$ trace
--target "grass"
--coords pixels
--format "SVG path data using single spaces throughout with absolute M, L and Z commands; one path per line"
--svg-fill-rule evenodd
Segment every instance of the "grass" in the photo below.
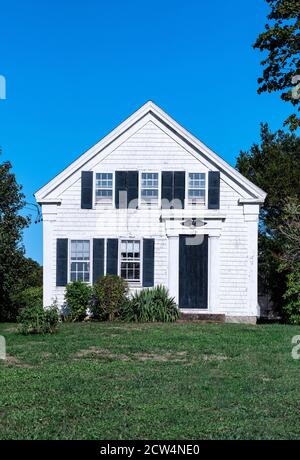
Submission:
M 58 334 L 50 336 L 20 336 L 12 324 L 0 324 L 0 333 L 6 337 L 8 360 L 0 362 L 0 439 L 249 439 L 300 439 L 300 362 L 291 358 L 291 338 L 300 334 L 300 327 L 277 325 L 252 326 L 180 323 L 170 324 L 83 323 L 62 325 Z

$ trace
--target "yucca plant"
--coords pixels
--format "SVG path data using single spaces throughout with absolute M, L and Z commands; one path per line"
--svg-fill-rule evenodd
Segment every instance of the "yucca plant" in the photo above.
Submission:
M 179 318 L 180 313 L 175 301 L 174 298 L 170 297 L 168 290 L 163 286 L 159 286 L 149 289 L 144 289 L 134 294 L 130 300 L 124 306 L 122 313 L 122 319 L 126 321 L 137 322 L 171 322 L 175 321 Z

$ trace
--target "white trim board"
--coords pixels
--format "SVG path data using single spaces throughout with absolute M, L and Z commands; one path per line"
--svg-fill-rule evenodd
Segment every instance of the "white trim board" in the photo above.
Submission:
M 181 126 L 177 122 L 151 101 L 149 101 L 111 132 L 83 154 L 68 167 L 35 193 L 36 200 L 40 203 L 46 202 L 49 195 L 66 181 L 66 187 L 70 187 L 70 179 L 75 173 L 79 173 L 82 168 L 102 152 L 104 157 L 116 148 L 114 144 L 122 143 L 132 129 L 138 130 L 150 120 L 156 124 L 162 129 L 163 125 L 168 132 L 168 134 L 172 133 L 177 142 L 184 145 L 185 149 L 200 160 L 199 156 L 214 168 L 221 171 L 223 175 L 238 187 L 246 192 L 253 199 L 263 202 L 267 194 L 247 179 L 209 148 Z M 98 158 L 98 162 L 104 159 Z

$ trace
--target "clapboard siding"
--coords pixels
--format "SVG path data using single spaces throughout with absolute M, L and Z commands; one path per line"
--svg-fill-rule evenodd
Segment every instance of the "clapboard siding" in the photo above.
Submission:
M 129 169 L 134 166 L 134 169 L 163 170 L 165 164 L 169 170 L 178 169 L 182 170 L 182 166 L 199 168 L 199 161 L 195 160 L 187 151 L 153 123 L 149 122 L 120 146 L 115 150 L 105 159 L 101 163 L 102 167 L 108 166 L 117 169 L 120 165 L 124 165 L 122 169 Z M 205 166 L 201 164 L 203 172 L 207 170 Z
M 91 210 L 81 209 L 81 181 L 79 177 L 58 196 L 61 201 L 61 205 L 57 207 L 56 219 L 53 223 L 52 239 L 48 241 L 49 247 L 49 255 L 53 269 L 51 273 L 51 299 L 56 299 L 61 306 L 64 301 L 64 288 L 56 287 L 56 238 L 81 239 L 131 237 L 138 238 L 155 238 L 155 260 L 154 285 L 161 284 L 168 286 L 168 243 L 165 224 L 159 221 L 161 210 L 157 209 L 148 210 L 142 209 L 125 211 L 112 208 L 108 210 L 98 206 Z M 221 172 L 220 193 L 220 213 L 225 216 L 221 232 L 219 250 L 219 304 L 217 313 L 223 313 L 236 316 L 248 314 L 247 308 L 249 292 L 248 281 L 248 229 L 243 212 L 243 206 L 238 206 L 238 201 L 241 197 L 237 191 L 232 188 Z M 200 172 L 208 171 L 206 163 L 201 161 L 201 156 L 195 157 L 152 122 L 149 122 L 114 150 L 93 168 L 94 171 L 114 172 L 118 170 L 168 171 L 181 170 Z M 87 164 L 84 168 L 89 169 Z
M 247 308 L 248 302 L 248 238 L 247 225 L 244 219 L 243 211 L 243 207 L 237 205 L 239 197 L 240 196 L 223 181 L 221 181 L 220 194 L 220 208 L 226 212 L 226 219 L 223 225 L 220 241 L 220 306 L 223 312 L 229 315 L 242 315 Z

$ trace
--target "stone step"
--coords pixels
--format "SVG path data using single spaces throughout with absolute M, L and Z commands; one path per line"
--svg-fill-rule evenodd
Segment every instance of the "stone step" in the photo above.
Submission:
M 206 322 L 221 323 L 225 323 L 225 315 L 221 314 L 216 314 L 196 313 L 181 313 L 181 316 L 178 322 L 184 322 L 188 321 L 199 322 Z

